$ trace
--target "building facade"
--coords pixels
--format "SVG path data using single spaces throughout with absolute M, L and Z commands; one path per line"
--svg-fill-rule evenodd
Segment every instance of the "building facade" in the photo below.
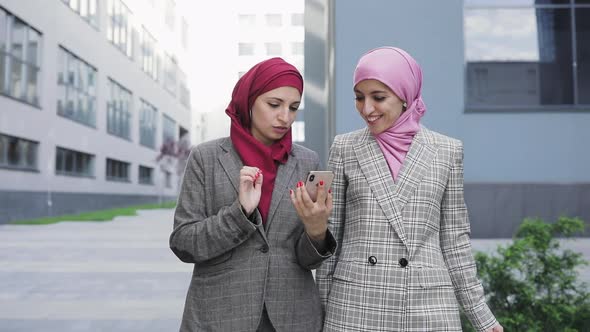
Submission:
M 296 66 L 304 75 L 304 40 L 305 36 L 304 19 L 304 0 L 260 0 L 254 1 L 224 0 L 207 3 L 204 10 L 196 10 L 191 13 L 191 20 L 195 26 L 195 31 L 210 31 L 214 33 L 200 33 L 195 35 L 193 39 L 198 45 L 207 45 L 206 51 L 198 52 L 193 63 L 193 76 L 199 78 L 191 87 L 198 104 L 194 111 L 194 128 L 202 128 L 205 130 L 193 130 L 193 142 L 197 143 L 229 135 L 230 119 L 225 113 L 225 109 L 229 103 L 233 89 L 237 81 L 247 70 L 260 61 L 273 57 L 280 57 Z M 302 102 L 297 120 L 293 126 L 293 140 L 302 143 L 305 139 L 304 125 L 305 104 Z
M 326 159 L 333 135 L 354 130 L 365 126 L 354 107 L 352 85 L 353 70 L 360 56 L 371 48 L 388 45 L 401 47 L 414 56 L 421 65 L 424 73 L 423 97 L 428 109 L 421 123 L 431 129 L 462 140 L 464 145 L 465 193 L 474 237 L 511 237 L 524 217 L 539 217 L 551 222 L 562 215 L 583 218 L 590 227 L 590 150 L 587 146 L 590 138 L 590 2 L 583 0 L 547 1 L 522 0 L 518 1 L 465 0 L 435 1 L 426 0 L 408 1 L 378 0 L 359 2 L 324 0 L 306 0 L 305 8 L 306 30 L 305 42 L 306 94 L 306 144 L 319 151 Z
M 185 142 L 190 133 L 191 108 L 187 77 L 183 68 L 188 56 L 188 23 L 180 14 L 182 5 L 172 0 L 139 1 L 135 0 L 52 0 L 48 1 L 20 0 L 0 0 L 0 223 L 17 220 L 167 200 L 176 197 L 179 173 L 172 158 L 158 158 L 162 146 L 169 142 Z

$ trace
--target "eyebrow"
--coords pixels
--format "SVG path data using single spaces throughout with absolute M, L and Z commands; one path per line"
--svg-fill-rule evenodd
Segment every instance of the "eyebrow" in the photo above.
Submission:
M 267 97 L 270 99 L 276 100 L 282 102 L 284 102 L 284 100 L 278 97 Z M 295 101 L 290 104 L 301 103 L 301 101 L 299 100 L 297 101 Z
M 383 93 L 387 93 L 387 91 L 383 90 L 374 90 L 368 93 L 370 94 Z M 356 89 L 354 89 L 354 92 L 357 93 L 363 94 L 362 92 Z

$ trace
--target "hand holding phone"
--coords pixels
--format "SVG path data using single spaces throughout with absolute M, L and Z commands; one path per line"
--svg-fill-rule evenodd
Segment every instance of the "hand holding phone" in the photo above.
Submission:
M 311 199 L 315 202 L 317 198 L 317 187 L 320 181 L 323 181 L 323 186 L 328 190 L 332 183 L 335 174 L 331 171 L 310 171 L 307 176 L 305 186 L 309 195 Z

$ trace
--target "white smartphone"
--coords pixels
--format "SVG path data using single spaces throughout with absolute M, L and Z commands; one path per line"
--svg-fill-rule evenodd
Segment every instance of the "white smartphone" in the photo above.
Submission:
M 331 171 L 310 171 L 307 176 L 305 185 L 308 193 L 311 199 L 315 202 L 317 197 L 317 187 L 320 181 L 323 181 L 323 186 L 328 190 L 332 183 L 335 174 Z

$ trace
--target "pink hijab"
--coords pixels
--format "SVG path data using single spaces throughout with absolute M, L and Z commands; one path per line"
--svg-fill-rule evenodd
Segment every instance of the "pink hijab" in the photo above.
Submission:
M 426 111 L 426 107 L 421 97 L 422 73 L 420 66 L 408 53 L 401 49 L 393 47 L 379 47 L 369 51 L 361 57 L 355 69 L 353 82 L 355 87 L 361 80 L 374 79 L 380 81 L 388 87 L 401 99 L 407 103 L 407 109 L 390 128 L 375 136 L 387 162 L 394 180 L 396 179 L 415 135 L 420 129 L 420 120 Z

